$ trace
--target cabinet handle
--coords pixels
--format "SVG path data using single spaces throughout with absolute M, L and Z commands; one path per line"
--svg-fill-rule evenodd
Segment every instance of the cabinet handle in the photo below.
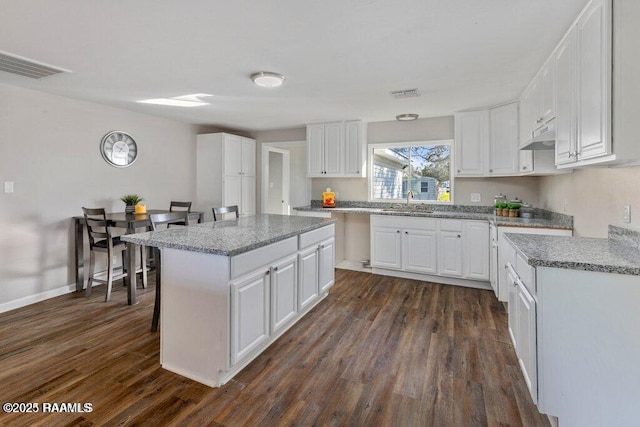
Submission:
M 489 169 L 489 172 L 492 173 L 493 173 L 493 169 Z
M 523 166 L 522 169 L 525 170 L 527 169 L 527 166 Z
M 400 233 L 400 230 L 397 230 L 397 233 Z
M 267 270 L 265 273 L 265 275 L 269 275 L 270 274 L 270 270 Z
M 408 235 L 409 234 L 408 231 L 404 231 L 406 232 L 404 233 Z
M 461 238 L 461 235 L 459 234 L 456 236 L 459 238 Z
M 458 173 L 462 172 L 460 171 L 462 170 L 457 170 Z
M 321 245 L 319 245 L 319 249 L 324 249 L 325 247 L 325 245 L 323 244 Z
M 274 271 L 278 271 L 278 266 L 276 266 L 275 268 L 274 266 Z

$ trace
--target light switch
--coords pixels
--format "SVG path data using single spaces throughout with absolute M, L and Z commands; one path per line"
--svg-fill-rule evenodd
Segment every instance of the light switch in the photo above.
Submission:
M 630 205 L 625 205 L 623 209 L 623 222 L 625 223 L 629 223 L 631 222 L 630 217 Z
M 14 191 L 14 182 L 10 181 L 6 181 L 5 183 L 4 181 L 4 192 L 7 193 L 13 193 Z

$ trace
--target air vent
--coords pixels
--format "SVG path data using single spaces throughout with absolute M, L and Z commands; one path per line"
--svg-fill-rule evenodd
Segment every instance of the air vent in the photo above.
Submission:
M 45 64 L 26 58 L 0 51 L 0 71 L 4 71 L 10 73 L 19 75 L 31 78 L 38 79 L 65 72 L 71 72 L 68 70 Z
M 414 88 L 415 89 L 408 89 L 395 91 L 391 91 L 390 94 L 393 98 L 398 99 L 414 97 L 418 97 L 421 95 L 418 89 Z

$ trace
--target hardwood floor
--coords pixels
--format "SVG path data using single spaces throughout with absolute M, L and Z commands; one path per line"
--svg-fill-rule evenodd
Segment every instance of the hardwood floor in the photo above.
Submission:
M 491 292 L 374 275 L 336 269 L 336 283 L 329 296 L 229 383 L 215 390 L 162 369 L 159 364 L 159 333 L 149 333 L 153 308 L 154 286 L 138 291 L 139 304 L 127 307 L 125 289 L 116 281 L 111 301 L 105 304 L 103 286 L 96 288 L 89 299 L 80 294 L 69 294 L 0 315 L 0 402 L 38 402 L 42 412 L 42 402 L 92 403 L 92 413 L 0 414 L 0 425 L 155 425 L 302 425 L 423 426 L 548 425 L 546 417 L 539 414 L 528 393 L 508 336 L 506 312 Z

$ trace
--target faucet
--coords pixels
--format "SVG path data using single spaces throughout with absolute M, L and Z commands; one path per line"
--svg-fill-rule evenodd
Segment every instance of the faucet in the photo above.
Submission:
M 414 194 L 413 191 L 408 191 L 407 196 L 407 207 L 410 203 L 410 199 L 414 198 Z

